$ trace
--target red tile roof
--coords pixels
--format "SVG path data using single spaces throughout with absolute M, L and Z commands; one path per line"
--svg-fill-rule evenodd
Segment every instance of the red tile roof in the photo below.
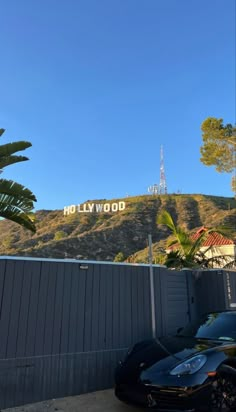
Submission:
M 201 245 L 201 247 L 207 246 L 211 246 L 218 245 L 216 246 L 229 245 L 236 244 L 236 240 L 232 240 L 216 232 L 210 232 L 204 242 Z M 201 234 L 202 232 L 208 230 L 204 227 L 202 227 L 193 235 L 193 239 L 197 239 Z

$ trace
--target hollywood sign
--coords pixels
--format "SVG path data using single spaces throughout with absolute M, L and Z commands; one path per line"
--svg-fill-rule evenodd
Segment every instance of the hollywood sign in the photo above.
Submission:
M 87 203 L 75 205 L 65 206 L 64 209 L 64 215 L 67 215 L 76 213 L 91 213 L 96 212 L 94 213 L 99 213 L 104 212 L 102 213 L 116 212 L 124 210 L 126 206 L 124 201 L 118 201 L 120 202 L 108 203 Z

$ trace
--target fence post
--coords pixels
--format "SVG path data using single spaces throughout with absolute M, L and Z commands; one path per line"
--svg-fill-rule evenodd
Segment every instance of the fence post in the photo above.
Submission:
M 183 268 L 182 270 L 185 274 L 186 280 L 187 293 L 188 305 L 188 315 L 189 321 L 196 319 L 197 315 L 197 304 L 196 300 L 195 283 L 195 279 L 194 274 L 191 270 L 187 268 Z
M 149 255 L 149 270 L 150 284 L 150 288 L 151 308 L 151 315 L 152 333 L 152 337 L 155 338 L 156 336 L 156 324 L 155 307 L 155 303 L 154 284 L 154 279 L 153 270 L 152 257 L 153 259 L 152 252 L 152 238 L 151 234 L 148 235 Z

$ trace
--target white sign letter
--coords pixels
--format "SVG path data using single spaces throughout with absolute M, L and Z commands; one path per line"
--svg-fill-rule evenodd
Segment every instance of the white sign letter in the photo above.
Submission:
M 66 215 L 70 214 L 70 208 L 71 207 L 67 206 L 65 207 L 64 208 L 64 215 Z
M 94 204 L 92 204 L 88 203 L 89 212 L 93 212 Z
M 69 208 L 69 213 L 73 214 L 74 213 L 76 212 L 76 206 L 75 205 L 71 205 Z
M 113 203 L 111 206 L 111 208 L 112 212 L 116 212 L 118 209 L 118 203 Z
M 103 205 L 101 204 L 96 204 L 96 212 L 102 212 L 103 208 Z
M 120 211 L 125 209 L 125 203 L 126 202 L 122 201 L 120 202 L 119 203 L 119 209 Z
M 109 212 L 110 210 L 110 205 L 111 204 L 107 203 L 105 204 L 104 205 L 104 212 Z

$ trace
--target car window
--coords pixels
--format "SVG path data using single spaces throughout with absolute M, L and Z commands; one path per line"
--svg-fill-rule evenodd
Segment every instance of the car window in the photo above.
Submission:
M 225 313 L 214 313 L 208 314 L 201 318 L 189 324 L 184 328 L 180 332 L 177 336 L 190 336 L 198 338 L 209 339 L 217 339 L 231 341 L 236 341 L 236 312 L 227 312 Z

